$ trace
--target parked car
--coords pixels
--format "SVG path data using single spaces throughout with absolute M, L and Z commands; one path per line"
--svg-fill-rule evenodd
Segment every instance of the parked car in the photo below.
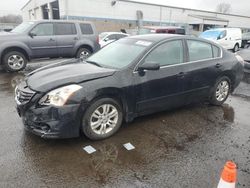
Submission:
M 16 88 L 15 95 L 18 113 L 22 118 L 26 129 L 44 138 L 61 138 L 78 137 L 82 131 L 88 138 L 95 140 L 107 138 L 115 133 L 120 127 L 123 121 L 130 122 L 136 117 L 189 104 L 198 101 L 208 101 L 214 105 L 222 105 L 230 94 L 239 84 L 243 76 L 243 62 L 234 54 L 223 49 L 215 43 L 205 40 L 187 36 L 159 34 L 150 34 L 123 38 L 105 47 L 90 57 L 84 62 L 74 60 L 38 69 L 28 75 L 25 80 Z
M 57 21 L 53 20 L 49 21 L 39 21 L 25 22 L 18 26 L 10 32 L 6 33 L 0 34 L 0 63 L 6 71 L 13 72 L 22 70 L 26 67 L 27 61 L 37 58 L 71 57 L 84 58 L 95 52 L 100 49 L 98 42 L 98 36 L 94 25 L 90 22 L 61 21 Z
M 148 34 L 162 33 L 175 34 L 185 35 L 186 33 L 185 29 L 181 27 L 169 26 L 145 26 L 141 28 L 140 28 L 138 32 L 139 35 Z
M 231 50 L 233 50 L 233 52 L 237 52 L 242 45 L 242 32 L 240 28 L 216 28 L 218 29 L 214 29 L 208 30 L 202 33 L 200 36 L 202 38 L 210 40 L 219 44 L 226 49 Z
M 119 32 L 104 32 L 100 34 L 99 37 L 99 41 L 101 48 L 113 42 L 125 37 L 129 36 L 130 35 L 125 33 Z
M 248 33 L 243 33 L 242 36 L 242 48 L 245 48 L 250 46 L 250 32 L 246 32 Z
M 243 57 L 241 58 L 245 61 L 244 66 L 244 72 L 250 74 L 250 48 L 246 49 L 243 49 L 236 53 L 241 57 Z

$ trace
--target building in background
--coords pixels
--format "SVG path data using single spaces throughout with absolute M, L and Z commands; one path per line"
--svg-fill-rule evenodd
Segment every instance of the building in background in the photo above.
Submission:
M 219 27 L 237 27 L 246 29 L 250 29 L 250 17 L 239 15 L 216 13 L 218 12 L 205 11 L 161 5 L 125 0 L 31 0 L 22 8 L 23 20 L 58 19 L 71 19 L 94 21 L 99 32 L 106 31 L 118 31 L 121 29 L 130 29 L 144 25 L 168 25 L 185 27 L 188 33 L 195 34 L 210 28 Z

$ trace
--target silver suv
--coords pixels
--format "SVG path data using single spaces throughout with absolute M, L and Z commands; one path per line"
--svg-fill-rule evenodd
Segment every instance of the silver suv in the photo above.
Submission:
M 36 21 L 24 22 L 8 33 L 0 33 L 0 64 L 6 71 L 11 72 L 16 72 L 22 70 L 26 67 L 27 62 L 32 59 L 41 58 L 73 57 L 80 58 L 85 58 L 92 54 L 100 49 L 98 35 L 94 26 L 92 22 L 64 21 L 56 21 Z

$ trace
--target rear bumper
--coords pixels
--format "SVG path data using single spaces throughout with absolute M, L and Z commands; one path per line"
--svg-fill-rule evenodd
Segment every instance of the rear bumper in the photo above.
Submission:
M 245 62 L 244 67 L 244 72 L 249 73 L 250 73 L 250 62 Z
M 22 106 L 17 106 L 18 113 L 22 118 L 23 123 L 26 130 L 30 132 L 43 138 L 50 138 L 54 139 L 65 138 L 69 138 L 78 137 L 80 133 L 80 118 L 78 117 L 78 113 L 79 105 L 67 105 L 62 107 L 57 107 L 49 106 L 38 108 L 32 107 L 27 110 L 23 110 Z

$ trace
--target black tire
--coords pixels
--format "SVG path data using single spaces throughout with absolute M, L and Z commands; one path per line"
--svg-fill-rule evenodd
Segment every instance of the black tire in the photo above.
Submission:
M 121 126 L 122 124 L 123 118 L 123 114 L 121 106 L 116 100 L 109 98 L 103 98 L 94 102 L 86 111 L 83 117 L 82 122 L 82 130 L 85 136 L 92 140 L 98 140 L 105 139 L 111 136 L 117 132 Z M 92 114 L 93 114 L 95 110 L 96 110 L 103 105 L 104 105 L 107 104 L 114 106 L 117 110 L 118 114 L 118 119 L 116 124 L 114 128 L 109 132 L 105 134 L 97 134 L 91 127 L 90 123 Z
M 9 51 L 11 52 L 7 52 L 3 57 L 3 64 L 2 64 L 5 71 L 10 72 L 17 72 L 22 70 L 25 69 L 25 68 L 27 64 L 27 59 L 23 53 L 16 51 Z M 12 67 L 9 63 L 8 64 L 9 58 L 14 57 L 14 56 L 19 57 L 23 59 L 23 61 L 22 65 L 19 66 L 21 67 L 17 67 L 15 69 L 13 65 Z
M 78 58 L 80 58 L 84 60 L 85 59 L 91 55 L 92 54 L 91 50 L 90 50 L 87 48 L 81 48 L 77 51 L 76 58 L 80 59 Z M 83 52 L 85 55 L 84 57 L 82 54 Z
M 235 45 L 233 49 L 233 52 L 235 52 L 239 51 L 239 44 L 238 43 L 236 44 Z
M 229 78 L 225 76 L 222 77 L 217 80 L 215 85 L 211 92 L 210 103 L 211 104 L 217 106 L 221 106 L 227 99 L 230 93 L 231 89 L 231 82 Z M 228 87 L 229 86 L 227 95 L 225 97 L 222 101 L 218 100 L 216 94 L 219 84 L 220 84 L 224 81 L 226 81 L 228 83 Z

